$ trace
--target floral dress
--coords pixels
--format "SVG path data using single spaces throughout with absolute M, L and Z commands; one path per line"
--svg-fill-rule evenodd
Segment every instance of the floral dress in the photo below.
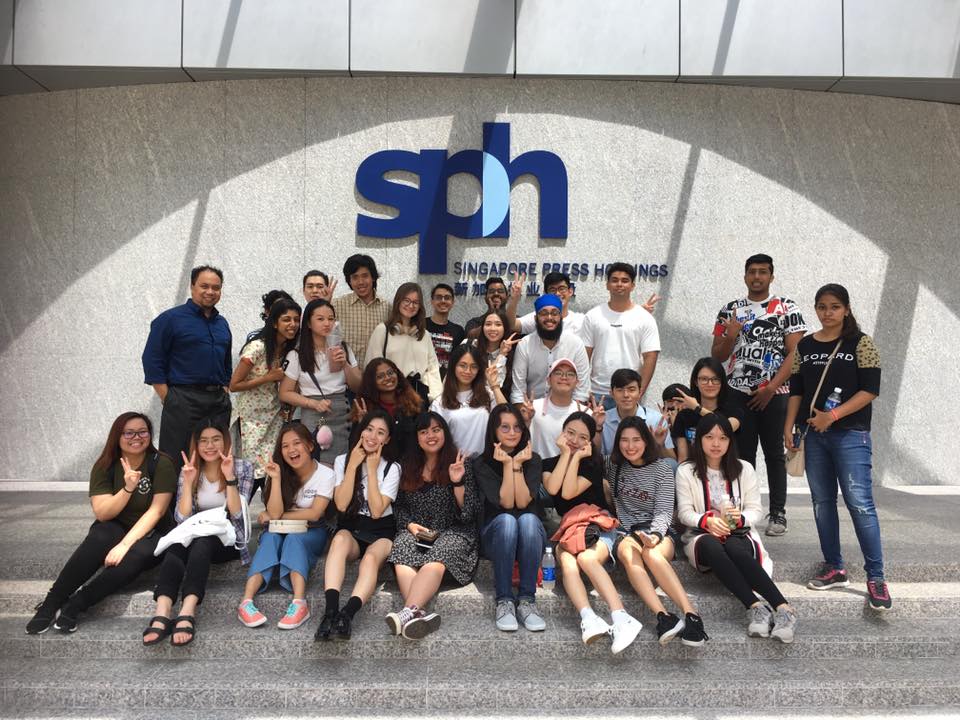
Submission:
M 239 420 L 242 450 L 233 453 L 250 459 L 254 466 L 255 477 L 261 478 L 265 476 L 264 464 L 272 457 L 274 447 L 282 425 L 281 410 L 277 383 L 264 383 L 254 388 L 234 394 L 232 423 Z M 246 379 L 254 379 L 266 375 L 270 369 L 265 356 L 265 347 L 263 341 L 258 339 L 250 342 L 241 350 L 240 359 L 245 358 L 254 363 Z
M 457 583 L 464 585 L 471 581 L 478 562 L 478 539 L 477 522 L 481 506 L 471 469 L 467 463 L 464 478 L 464 504 L 462 509 L 457 505 L 453 487 L 426 484 L 415 492 L 400 491 L 393 505 L 397 526 L 397 534 L 388 562 L 418 568 L 430 562 L 440 562 Z M 406 528 L 411 521 L 439 533 L 431 549 L 423 549 L 417 545 L 414 537 Z

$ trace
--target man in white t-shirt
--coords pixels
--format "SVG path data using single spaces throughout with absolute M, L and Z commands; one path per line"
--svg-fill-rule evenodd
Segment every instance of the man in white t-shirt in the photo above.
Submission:
M 649 386 L 653 376 L 660 349 L 660 340 L 656 321 L 649 311 L 633 302 L 632 297 L 636 282 L 636 268 L 626 263 L 618 262 L 610 265 L 607 270 L 607 289 L 610 296 L 608 302 L 595 307 L 586 313 L 581 331 L 581 335 L 592 364 L 591 391 L 598 396 L 608 392 L 612 375 L 617 369 L 628 368 L 639 371 L 642 382 L 640 390 L 641 398 Z

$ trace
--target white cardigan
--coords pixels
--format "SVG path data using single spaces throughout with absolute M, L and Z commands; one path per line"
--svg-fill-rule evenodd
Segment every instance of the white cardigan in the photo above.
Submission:
M 705 522 L 707 518 L 717 514 L 710 508 L 707 496 L 709 492 L 708 484 L 696 475 L 694 463 L 686 462 L 679 466 L 676 476 L 676 495 L 678 519 L 686 528 L 682 538 L 685 552 L 690 563 L 702 570 L 696 563 L 695 554 L 696 540 L 706 532 Z M 758 553 L 758 559 L 766 571 L 772 575 L 772 564 L 769 557 L 766 553 L 756 529 L 764 516 L 758 479 L 752 465 L 741 459 L 741 473 L 739 478 L 731 483 L 731 497 L 740 507 L 743 525 L 751 528 L 750 535 Z
M 441 395 L 442 387 L 438 361 L 429 331 L 425 331 L 421 339 L 417 340 L 415 335 L 405 333 L 389 335 L 386 357 L 393 361 L 405 376 L 419 373 L 421 382 L 427 385 L 430 401 Z M 375 327 L 368 342 L 365 357 L 365 364 L 369 364 L 373 359 L 384 357 L 383 348 L 386 335 L 386 325 L 382 323 Z

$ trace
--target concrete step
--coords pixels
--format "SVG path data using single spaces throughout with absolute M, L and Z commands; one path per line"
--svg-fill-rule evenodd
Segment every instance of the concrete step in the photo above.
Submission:
M 831 715 L 845 709 L 927 706 L 950 708 L 960 703 L 960 687 L 954 657 L 917 659 L 907 663 L 885 660 L 816 660 L 789 658 L 764 662 L 732 656 L 718 662 L 659 657 L 655 660 L 627 657 L 591 662 L 573 658 L 543 662 L 532 655 L 503 660 L 450 659 L 398 662 L 394 659 L 311 659 L 302 657 L 263 661 L 253 665 L 224 664 L 221 660 L 88 660 L 82 663 L 65 663 L 59 659 L 0 659 L 4 708 L 8 713 L 75 708 L 109 711 L 112 716 L 155 710 L 161 717 L 163 708 L 209 710 L 236 708 L 244 714 L 282 710 L 332 714 L 340 710 L 394 713 L 416 710 L 556 713 L 576 708 L 643 710 L 695 710 L 707 707 L 733 716 L 750 709 L 822 708 Z
M 75 634 L 65 635 L 52 629 L 41 635 L 27 636 L 23 630 L 28 616 L 0 616 L 0 657 L 99 660 L 121 659 L 138 660 L 186 659 L 215 660 L 306 658 L 397 659 L 411 660 L 461 658 L 466 648 L 474 660 L 492 660 L 534 656 L 545 661 L 579 658 L 604 661 L 611 656 L 609 639 L 603 638 L 588 646 L 581 641 L 578 617 L 572 613 L 548 618 L 545 632 L 497 632 L 492 616 L 443 614 L 441 629 L 419 642 L 390 635 L 382 615 L 363 610 L 356 617 L 350 642 L 315 642 L 312 637 L 319 622 L 319 612 L 296 631 L 281 631 L 275 626 L 276 616 L 267 625 L 254 629 L 245 628 L 233 616 L 200 614 L 195 641 L 185 648 L 173 648 L 168 641 L 149 648 L 142 647 L 141 634 L 149 618 L 95 618 L 83 623 Z M 643 630 L 624 656 L 639 659 L 664 658 L 723 661 L 732 657 L 769 661 L 786 658 L 835 659 L 911 659 L 956 656 L 960 647 L 960 618 L 928 619 L 873 617 L 860 619 L 801 618 L 795 642 L 789 645 L 773 640 L 747 637 L 745 620 L 715 620 L 705 623 L 710 640 L 701 648 L 686 647 L 677 639 L 665 646 L 658 645 L 654 620 L 645 621 Z
M 895 605 L 886 615 L 921 618 L 943 618 L 960 617 L 960 583 L 893 583 L 889 587 Z M 877 614 L 866 605 L 866 591 L 857 587 L 814 592 L 799 584 L 782 581 L 777 585 L 788 600 L 803 617 L 854 619 Z M 432 604 L 438 612 L 479 616 L 492 614 L 495 604 L 492 586 L 473 583 L 441 590 Z M 50 581 L 0 581 L 0 615 L 32 615 L 34 606 L 42 599 L 50 585 Z M 743 613 L 742 606 L 718 582 L 692 591 L 688 588 L 688 595 L 706 621 L 728 619 L 739 621 Z M 124 591 L 109 597 L 86 613 L 84 617 L 151 616 L 155 607 L 151 589 Z M 217 581 L 209 586 L 203 605 L 204 615 L 234 615 L 242 594 L 242 581 L 228 583 Z M 554 591 L 538 590 L 537 603 L 545 616 L 564 616 L 573 612 L 573 606 L 559 585 Z M 382 615 L 402 605 L 400 594 L 393 583 L 382 583 L 367 606 L 372 613 Z M 276 587 L 257 596 L 256 605 L 270 617 L 277 617 L 285 611 L 291 596 Z M 617 583 L 627 610 L 638 617 L 650 619 L 650 613 L 624 580 Z M 308 584 L 307 600 L 316 613 L 323 609 L 322 581 Z M 606 604 L 592 591 L 592 602 L 598 613 L 607 611 Z M 665 600 L 667 607 L 671 607 L 671 601 Z

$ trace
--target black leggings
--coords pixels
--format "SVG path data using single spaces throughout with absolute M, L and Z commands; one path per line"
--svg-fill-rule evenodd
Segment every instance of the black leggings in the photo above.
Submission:
M 107 522 L 96 521 L 91 525 L 86 537 L 64 566 L 51 589 L 49 594 L 61 607 L 69 598 L 72 611 L 83 611 L 125 586 L 146 570 L 158 564 L 161 560 L 153 555 L 161 534 L 155 531 L 133 544 L 117 566 L 103 567 L 104 561 L 110 550 L 124 538 L 129 530 L 116 521 L 112 520 Z M 101 572 L 93 577 L 102 568 Z
M 187 548 L 179 543 L 172 544 L 164 553 L 155 588 L 154 601 L 163 595 L 175 601 L 180 593 L 184 599 L 189 595 L 197 595 L 199 604 L 203 602 L 211 564 L 228 562 L 239 558 L 239 552 L 233 547 L 224 546 L 218 536 L 196 537 Z
M 706 534 L 696 541 L 696 557 L 698 566 L 708 566 L 730 592 L 736 596 L 747 609 L 756 602 L 755 592 L 759 594 L 774 608 L 786 602 L 782 594 L 754 556 L 753 542 L 746 536 L 731 536 L 723 543 L 713 536 Z

